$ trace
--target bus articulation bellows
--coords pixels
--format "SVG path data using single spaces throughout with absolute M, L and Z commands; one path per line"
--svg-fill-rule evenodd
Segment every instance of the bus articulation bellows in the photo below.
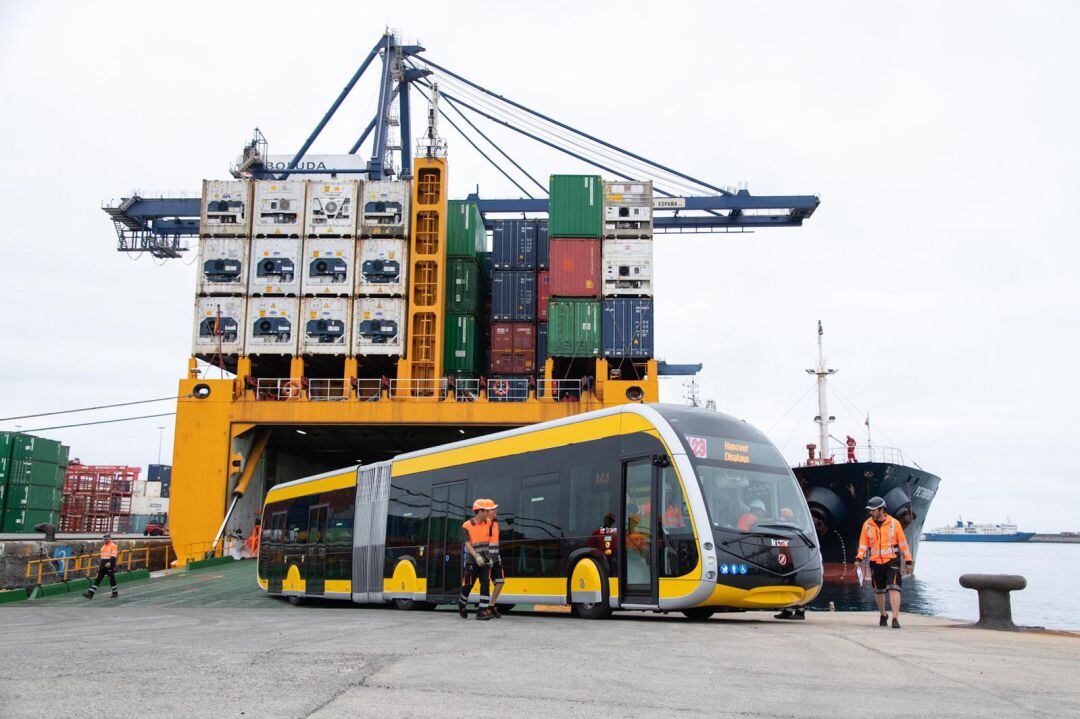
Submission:
M 292 598 L 323 597 L 364 603 L 393 601 L 401 610 L 456 603 L 462 575 L 460 528 L 475 497 L 493 498 L 499 505 L 505 584 L 499 603 L 570 605 L 581 617 L 600 618 L 615 610 L 681 611 L 691 618 L 703 618 L 723 609 L 772 609 L 806 604 L 819 592 L 823 570 L 806 502 L 787 463 L 765 436 L 748 424 L 717 412 L 659 403 L 611 408 L 400 455 L 386 462 L 348 468 L 274 486 L 265 498 L 257 581 L 268 593 Z

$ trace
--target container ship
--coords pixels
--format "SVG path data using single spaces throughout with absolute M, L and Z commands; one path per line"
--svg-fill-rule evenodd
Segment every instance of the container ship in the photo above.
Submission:
M 976 524 L 958 519 L 954 525 L 929 530 L 922 538 L 927 541 L 976 542 L 1026 542 L 1034 536 L 1035 532 L 1020 532 L 1017 525 L 1012 523 L 1008 520 L 1004 523 L 996 523 Z
M 823 328 L 818 322 L 818 364 L 807 372 L 817 377 L 819 414 L 813 420 L 819 425 L 819 444 L 807 444 L 808 458 L 793 469 L 807 500 L 819 540 L 827 581 L 855 581 L 854 558 L 858 551 L 858 536 L 867 516 L 866 505 L 870 497 L 879 496 L 886 501 L 886 511 L 900 522 L 908 539 L 913 558 L 917 555 L 923 522 L 940 483 L 940 477 L 907 464 L 898 448 L 874 446 L 869 440 L 865 447 L 859 447 L 850 435 L 835 452 L 830 446 L 830 425 L 836 419 L 829 415 L 827 404 L 827 378 L 838 371 L 828 367 L 823 354 Z

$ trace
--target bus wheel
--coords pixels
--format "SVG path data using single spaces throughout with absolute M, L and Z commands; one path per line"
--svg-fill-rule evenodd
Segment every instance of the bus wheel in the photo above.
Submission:
M 681 611 L 687 618 L 693 621 L 701 621 L 706 620 L 716 613 L 716 609 L 707 607 L 697 607 L 684 610 Z
M 410 599 L 397 598 L 393 600 L 393 602 L 397 609 L 404 611 L 408 611 L 424 609 L 425 602 L 422 602 Z
M 603 619 L 609 617 L 612 611 L 609 605 L 603 602 L 583 602 L 573 604 L 574 613 L 578 616 L 585 619 Z
M 287 601 L 294 606 L 302 606 L 305 602 L 305 598 L 300 596 L 291 595 L 287 597 Z

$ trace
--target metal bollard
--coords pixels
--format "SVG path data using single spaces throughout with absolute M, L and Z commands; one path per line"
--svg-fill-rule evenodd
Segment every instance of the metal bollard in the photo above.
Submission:
M 958 580 L 962 587 L 978 591 L 980 619 L 974 626 L 982 628 L 1004 630 L 1013 630 L 1018 628 L 1012 621 L 1010 591 L 1025 589 L 1027 583 L 1025 577 L 1016 575 L 964 574 Z

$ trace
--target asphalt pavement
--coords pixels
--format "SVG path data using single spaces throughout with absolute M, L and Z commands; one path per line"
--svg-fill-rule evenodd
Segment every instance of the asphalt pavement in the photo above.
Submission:
M 6 717 L 431 717 L 662 717 L 679 713 L 693 717 L 848 717 L 885 716 L 1052 717 L 1080 715 L 1080 635 L 1051 632 L 1000 633 L 961 627 L 958 621 L 905 615 L 903 629 L 878 628 L 875 616 L 861 613 L 811 613 L 805 622 L 782 622 L 760 612 L 717 616 L 705 622 L 690 622 L 679 615 L 627 614 L 592 622 L 557 613 L 527 612 L 485 622 L 462 620 L 447 610 L 409 612 L 328 602 L 298 608 L 264 595 L 251 584 L 252 562 L 127 584 L 116 601 L 102 591 L 92 603 L 75 595 L 0 607 L 0 714 Z

